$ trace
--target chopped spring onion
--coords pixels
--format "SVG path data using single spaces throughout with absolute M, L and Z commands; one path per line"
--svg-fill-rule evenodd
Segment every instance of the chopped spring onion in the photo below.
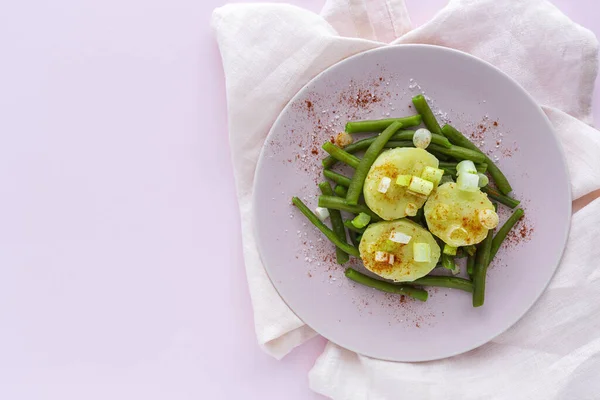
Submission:
M 413 246 L 413 257 L 415 262 L 430 262 L 431 258 L 431 248 L 429 244 L 425 243 L 414 243 Z
M 387 262 L 389 259 L 389 254 L 385 252 L 381 251 L 377 251 L 375 254 L 375 261 L 382 262 Z
M 437 168 L 426 166 L 421 175 L 421 178 L 431 182 L 435 184 L 439 184 L 444 174 L 444 170 Z
M 479 179 L 478 175 L 470 173 L 462 173 L 458 175 L 457 181 L 458 189 L 469 192 L 474 192 L 479 190 Z
M 451 271 L 453 275 L 458 275 L 461 271 L 461 270 L 460 266 L 456 263 L 454 264 L 454 268 L 449 271 Z
M 415 193 L 427 196 L 430 194 L 433 189 L 433 182 L 414 176 L 413 176 L 408 187 L 408 190 Z
M 389 254 L 388 259 L 388 263 L 392 265 L 394 264 L 395 258 L 394 254 Z
M 416 215 L 418 211 L 418 207 L 413 203 L 408 203 L 405 208 L 405 211 L 406 215 L 410 216 L 414 216 Z
M 385 194 L 388 190 L 391 184 L 391 178 L 384 176 L 380 181 L 378 187 L 378 192 Z
M 320 207 L 316 207 L 315 212 L 316 216 L 320 219 L 319 220 L 323 222 L 330 216 L 329 211 L 327 208 Z
M 497 213 L 493 210 L 488 209 L 480 210 L 478 214 L 479 220 L 482 226 L 487 229 L 494 229 L 499 223 L 499 217 Z
M 473 161 L 469 160 L 464 160 L 460 162 L 459 162 L 456 167 L 458 177 L 462 174 L 477 174 L 478 172 Z
M 406 188 L 410 184 L 412 176 L 408 175 L 399 175 L 396 180 L 396 184 L 400 186 L 405 186 Z
M 489 181 L 489 179 L 486 175 L 482 173 L 478 173 L 479 180 L 478 183 L 479 188 L 481 188 L 488 185 Z
M 408 244 L 412 237 L 401 232 L 395 231 L 393 231 L 390 235 L 389 240 L 390 240 L 396 243 L 404 244 Z
M 429 130 L 424 128 L 420 128 L 414 133 L 413 138 L 413 144 L 418 148 L 424 149 L 428 147 L 431 142 L 432 138 L 432 134 Z
M 443 253 L 447 255 L 450 255 L 455 256 L 457 253 L 457 249 L 456 247 L 445 244 L 444 246 Z
M 351 223 L 355 228 L 361 229 L 367 226 L 371 220 L 371 217 L 367 214 L 362 212 L 352 220 Z

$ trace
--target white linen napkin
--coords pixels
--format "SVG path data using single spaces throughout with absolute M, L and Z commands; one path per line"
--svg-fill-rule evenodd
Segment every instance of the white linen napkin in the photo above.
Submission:
M 240 208 L 245 264 L 255 316 L 255 327 L 259 344 L 270 354 L 280 359 L 295 347 L 316 335 L 281 300 L 268 278 L 259 258 L 251 226 L 252 192 L 256 163 L 265 138 L 276 118 L 290 98 L 318 73 L 348 56 L 391 43 L 429 43 L 459 49 L 490 62 L 514 78 L 536 98 L 555 127 L 565 151 L 570 172 L 574 199 L 600 188 L 600 133 L 591 127 L 591 98 L 598 67 L 598 42 L 592 33 L 574 23 L 545 0 L 453 0 L 428 23 L 412 31 L 409 17 L 403 0 L 328 0 L 320 15 L 289 5 L 259 4 L 233 4 L 214 10 L 212 22 L 221 52 L 226 79 L 230 142 Z M 559 270 L 548 289 L 525 318 L 507 332 L 486 345 L 457 357 L 425 363 L 392 363 L 361 356 L 329 343 L 310 374 L 310 385 L 313 390 L 336 399 L 591 399 L 600 392 L 600 381 L 595 377 L 600 369 L 600 268 L 600 241 L 596 237 L 600 223 L 600 200 L 596 200 L 574 215 L 568 246 Z

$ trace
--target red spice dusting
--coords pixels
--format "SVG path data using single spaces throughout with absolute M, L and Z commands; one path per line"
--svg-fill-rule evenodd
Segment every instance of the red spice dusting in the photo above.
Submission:
M 403 303 L 407 300 L 406 299 L 404 295 L 401 295 L 400 298 L 400 302 Z
M 312 278 L 312 275 L 309 271 L 307 274 L 309 278 Z
M 364 89 L 360 88 L 357 92 L 345 93 L 340 94 L 340 103 L 344 103 L 352 107 L 357 108 L 366 108 L 372 104 L 380 102 L 381 98 L 377 95 L 373 93 L 368 89 Z
M 313 148 L 311 151 L 312 154 L 314 155 L 318 155 L 319 153 L 318 149 L 317 148 Z
M 307 107 L 308 110 L 311 111 L 313 110 L 313 104 L 310 100 L 306 100 L 305 103 Z
M 505 240 L 506 246 L 513 247 L 519 245 L 520 243 L 529 241 L 533 235 L 535 230 L 531 223 L 527 221 L 526 217 L 522 217 L 519 221 L 511 231 L 510 231 Z
M 512 157 L 514 153 L 517 149 L 516 145 L 513 147 L 507 147 L 503 148 L 501 152 L 504 157 Z
M 420 328 L 420 324 L 418 322 L 414 325 L 418 328 Z
M 498 125 L 498 121 L 494 121 L 493 124 L 496 128 Z
M 333 136 L 330 137 L 330 142 L 335 144 L 335 137 Z

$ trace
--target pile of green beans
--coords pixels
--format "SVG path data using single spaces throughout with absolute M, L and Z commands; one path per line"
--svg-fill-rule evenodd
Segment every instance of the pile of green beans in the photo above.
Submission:
M 342 217 L 340 211 L 335 209 L 328 209 L 330 216 L 331 225 L 333 230 L 340 240 L 346 243 L 346 233 Z M 340 247 L 336 247 L 336 259 L 339 264 L 345 264 L 349 259 L 348 253 L 347 253 Z M 323 195 L 333 196 L 334 193 L 329 182 L 322 182 L 318 185 Z
M 297 197 L 292 198 L 293 205 L 336 246 L 336 256 L 338 264 L 344 264 L 349 261 L 349 256 L 360 258 L 359 246 L 361 238 L 367 227 L 358 228 L 351 222 L 352 218 L 344 220 L 342 212 L 357 215 L 363 212 L 371 217 L 370 223 L 381 221 L 380 217 L 365 205 L 361 199 L 364 183 L 371 166 L 384 149 L 403 147 L 415 147 L 413 143 L 414 130 L 400 130 L 409 127 L 418 127 L 422 122 L 431 133 L 431 142 L 426 149 L 440 160 L 439 168 L 444 170 L 444 176 L 456 177 L 457 164 L 463 160 L 470 160 L 474 162 L 479 173 L 488 173 L 496 187 L 486 186 L 480 189 L 491 199 L 512 209 L 519 207 L 520 201 L 508 196 L 512 189 L 504 174 L 492 160 L 460 132 L 448 124 L 441 127 L 424 96 L 419 94 L 411 100 L 418 114 L 408 117 L 361 121 L 351 121 L 346 124 L 345 131 L 350 134 L 361 133 L 377 133 L 377 135 L 359 140 L 342 148 L 329 141 L 325 142 L 322 147 L 329 155 L 322 160 L 323 174 L 327 181 L 320 183 L 321 195 L 318 199 L 318 206 L 329 210 L 331 229 L 324 223 Z M 398 283 L 376 279 L 351 268 L 345 270 L 346 277 L 355 282 L 381 291 L 409 296 L 421 301 L 427 301 L 428 293 L 423 287 L 439 287 L 456 289 L 471 293 L 473 306 L 478 307 L 484 304 L 487 269 L 509 233 L 524 214 L 524 209 L 518 208 L 495 233 L 490 229 L 484 240 L 477 245 L 458 248 L 455 255 L 441 254 L 441 266 L 452 271 L 456 270 L 456 259 L 466 256 L 466 272 L 469 279 L 451 276 L 428 275 L 407 283 Z M 331 170 L 339 161 L 355 170 L 351 177 Z M 408 218 L 427 228 L 427 222 L 420 207 L 416 216 Z M 354 154 L 363 151 L 365 155 L 358 157 Z M 333 190 L 329 180 L 337 185 Z

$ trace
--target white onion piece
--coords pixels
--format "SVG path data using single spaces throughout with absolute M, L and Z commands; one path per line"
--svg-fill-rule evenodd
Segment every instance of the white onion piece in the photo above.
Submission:
M 458 175 L 457 181 L 458 189 L 469 192 L 474 192 L 479 190 L 479 176 L 475 174 L 469 173 L 463 173 Z
M 460 162 L 459 162 L 456 167 L 458 177 L 462 174 L 477 174 L 477 170 L 473 161 L 469 160 L 464 160 Z
M 385 176 L 380 180 L 377 191 L 383 194 L 387 193 L 388 190 L 391 184 L 391 178 Z
M 482 226 L 487 229 L 493 229 L 498 226 L 499 222 L 499 217 L 497 213 L 493 210 L 489 209 L 483 209 L 485 210 L 480 210 L 478 214 L 479 220 Z
M 481 188 L 488 185 L 489 181 L 489 179 L 485 174 L 479 173 L 478 174 L 479 179 L 478 186 Z
M 385 252 L 381 251 L 377 251 L 375 254 L 375 261 L 380 262 L 388 262 L 389 256 L 389 254 Z
M 320 207 L 316 207 L 315 211 L 315 215 L 319 218 L 319 220 L 323 222 L 330 216 L 329 211 L 327 208 Z
M 424 128 L 420 128 L 414 133 L 413 138 L 413 143 L 417 148 L 426 149 L 429 145 L 431 143 L 432 135 L 430 131 Z
M 397 243 L 404 244 L 408 244 L 412 237 L 401 232 L 397 231 L 393 231 L 390 235 L 389 239 L 394 242 Z
M 336 145 L 342 148 L 346 147 L 347 146 L 352 143 L 354 139 L 353 139 L 352 135 L 349 134 L 345 132 L 341 132 L 339 133 L 338 133 L 334 140 Z

